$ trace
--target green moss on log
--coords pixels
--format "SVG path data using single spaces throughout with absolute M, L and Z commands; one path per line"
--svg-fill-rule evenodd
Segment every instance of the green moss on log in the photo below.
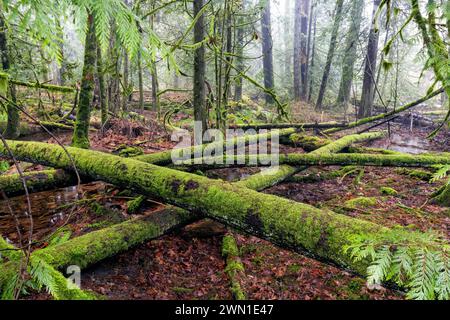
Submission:
M 376 206 L 379 200 L 375 197 L 358 197 L 349 200 L 345 202 L 345 207 L 353 209 L 372 207 Z
M 29 192 L 34 192 L 52 189 L 77 183 L 76 175 L 60 170 L 43 170 L 45 171 L 28 172 L 23 174 Z M 13 174 L 9 175 L 0 175 L 0 190 L 4 191 L 9 196 L 24 194 L 25 191 L 23 186 L 23 182 L 19 174 Z
M 253 135 L 248 135 L 240 137 L 236 137 L 229 140 L 204 144 L 200 146 L 195 147 L 191 147 L 176 149 L 176 151 L 170 150 L 167 151 L 143 155 L 134 158 L 137 160 L 148 163 L 162 165 L 167 165 L 172 163 L 172 154 L 181 156 L 184 154 L 189 154 L 193 156 L 197 148 L 203 152 L 207 147 L 210 151 L 211 150 L 218 146 L 225 149 L 227 145 L 231 146 L 235 146 L 239 144 L 256 144 L 261 139 L 266 139 L 270 140 L 271 136 L 271 132 Z M 295 129 L 283 129 L 278 132 L 280 137 L 289 135 L 295 133 Z
M 139 196 L 134 199 L 127 202 L 127 211 L 129 214 L 133 214 L 137 212 L 145 201 L 146 200 L 145 196 L 141 196 L 143 195 Z
M 434 196 L 433 201 L 438 204 L 443 206 L 450 207 L 450 185 L 446 185 L 438 191 L 436 195 Z
M 304 134 L 296 133 L 289 136 L 288 144 L 292 144 L 296 146 L 300 146 L 302 148 L 306 151 L 310 152 L 325 146 L 333 142 L 331 140 L 314 136 L 306 135 Z
M 293 166 L 285 164 L 276 168 L 270 169 L 260 173 L 261 174 L 256 174 L 244 179 L 238 183 L 239 186 L 248 187 L 253 190 L 263 190 L 281 182 L 301 171 L 305 170 L 308 167 L 302 166 Z M 370 132 L 372 133 L 358 134 L 346 136 L 320 148 L 310 153 L 310 155 L 315 155 L 330 154 L 338 152 L 354 143 L 377 139 L 384 136 L 385 132 Z
M 230 289 L 233 295 L 236 300 L 245 300 L 246 296 L 244 291 L 241 286 L 239 280 L 239 276 L 242 276 L 245 270 L 239 256 L 239 250 L 235 239 L 233 235 L 229 234 L 223 237 L 222 252 L 223 257 L 226 259 L 226 265 L 225 272 L 228 276 L 230 280 Z
M 292 248 L 298 251 L 309 253 L 325 260 L 329 260 L 363 274 L 366 272 L 367 261 L 354 261 L 347 255 L 342 252 L 342 247 L 348 243 L 349 236 L 362 233 L 380 232 L 386 228 L 370 222 L 356 219 L 271 195 L 263 194 L 232 184 L 213 180 L 191 174 L 160 167 L 130 159 L 88 150 L 68 147 L 67 150 L 73 158 L 78 169 L 82 174 L 120 186 L 129 188 L 144 195 L 162 199 L 166 202 L 188 210 L 195 210 L 223 223 L 269 240 L 284 247 Z M 49 259 L 54 259 L 61 265 L 72 263 L 84 266 L 117 252 L 117 248 L 123 250 L 138 241 L 142 241 L 142 235 L 151 235 L 153 226 L 136 226 L 127 232 L 100 234 L 87 234 L 76 247 L 67 248 L 72 242 L 42 250 L 40 254 L 48 254 Z M 8 141 L 17 159 L 67 169 L 72 169 L 71 161 L 61 147 L 44 143 Z M 6 155 L 5 148 L 0 146 L 0 155 Z M 124 234 L 129 241 L 123 241 Z
M 35 251 L 32 256 L 47 263 L 52 267 L 57 269 L 61 269 L 70 265 L 76 265 L 83 269 L 106 258 L 113 256 L 147 240 L 156 238 L 175 228 L 184 226 L 198 219 L 198 216 L 181 209 L 169 207 L 168 208 L 155 212 L 145 218 L 133 219 L 101 230 L 95 231 L 60 244 Z M 18 269 L 17 263 L 11 261 L 2 265 L 0 269 L 0 294 L 6 284 L 16 274 Z
M 50 84 L 46 84 L 34 83 L 23 81 L 12 79 L 9 81 L 13 84 L 30 88 L 39 89 L 44 89 L 51 92 L 69 93 L 73 93 L 77 90 L 75 88 L 71 87 L 54 85 Z
M 398 168 L 397 168 L 395 171 L 397 174 L 406 175 L 410 177 L 429 182 L 433 177 L 433 175 L 431 172 L 419 169 Z
M 394 189 L 390 187 L 381 187 L 380 190 L 381 193 L 385 195 L 393 196 L 397 196 L 399 192 Z

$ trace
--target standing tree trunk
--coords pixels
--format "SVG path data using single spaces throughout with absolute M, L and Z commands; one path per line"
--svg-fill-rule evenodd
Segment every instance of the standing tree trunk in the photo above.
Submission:
M 296 0 L 295 3 L 294 20 L 295 18 L 294 25 L 294 56 L 293 60 L 294 64 L 294 97 L 296 101 L 300 100 L 301 96 L 301 37 L 301 14 L 302 0 Z
M 124 55 L 123 74 L 123 90 L 122 111 L 126 111 L 127 109 L 128 100 L 129 94 L 129 57 L 127 52 L 125 51 Z
M 140 110 L 144 110 L 144 89 L 143 78 L 142 59 L 142 54 L 140 50 L 138 53 L 137 59 L 138 69 L 138 76 L 139 96 L 139 106 Z
M 311 1 L 311 3 L 309 11 L 308 34 L 307 43 L 306 69 L 305 73 L 306 73 L 305 85 L 304 90 L 304 95 L 303 99 L 305 100 L 308 98 L 310 90 L 309 86 L 310 84 L 310 63 L 311 52 L 312 30 L 312 25 L 314 13 L 314 1 Z
M 239 26 L 237 30 L 237 43 L 236 56 L 237 54 L 236 61 L 237 69 L 238 73 L 244 71 L 244 61 L 243 57 L 244 53 L 243 47 L 244 43 L 244 27 L 241 25 L 245 22 L 243 16 L 240 16 L 238 20 Z M 235 86 L 234 101 L 238 102 L 242 100 L 243 86 L 243 79 L 241 75 L 237 75 L 235 79 Z
M 301 84 L 302 82 L 301 91 L 301 99 L 304 100 L 306 99 L 307 91 L 307 80 L 308 58 L 308 27 L 310 0 L 302 0 L 301 17 L 301 39 L 300 52 L 301 58 L 300 56 L 301 68 Z
M 360 107 L 358 111 L 358 118 L 364 118 L 368 117 L 372 115 L 372 109 L 374 100 L 375 84 L 375 75 L 376 71 L 377 59 L 379 36 L 379 32 L 375 28 L 376 26 L 373 20 L 369 35 L 369 37 L 366 57 L 365 60 L 365 66 L 363 82 L 361 101 Z M 372 17 L 374 18 L 380 4 L 380 0 L 374 0 L 373 12 Z
M 274 81 L 273 58 L 273 52 L 272 54 L 273 45 L 271 31 L 271 20 L 270 1 L 267 1 L 263 9 L 261 19 L 262 48 L 263 60 L 264 85 L 266 90 L 274 90 Z M 274 101 L 272 96 L 266 93 L 265 98 L 267 104 L 272 104 Z
M 8 138 L 15 139 L 20 136 L 19 124 L 20 120 L 19 110 L 12 104 L 7 104 L 7 127 L 4 135 Z M 11 63 L 7 45 L 6 23 L 3 18 L 3 14 L 0 12 L 0 51 L 1 65 L 4 71 L 8 72 L 11 66 Z M 16 101 L 16 93 L 14 84 L 9 84 L 9 92 L 11 100 L 14 102 Z M 0 9 L 2 9 L 2 3 L 0 3 Z
M 152 111 L 157 112 L 157 117 L 159 120 L 160 116 L 160 109 L 159 98 L 158 94 L 159 88 L 158 75 L 156 62 L 153 62 L 151 66 L 152 92 Z M 150 15 L 149 20 L 151 28 L 154 29 L 154 27 L 155 15 Z M 178 75 L 176 73 L 175 75 L 176 79 L 178 79 Z M 153 10 L 154 8 L 154 3 L 152 6 Z M 178 86 L 177 84 L 176 87 Z
M 194 114 L 194 120 L 202 125 L 202 135 L 207 129 L 207 119 L 206 104 L 205 73 L 206 69 L 205 60 L 205 50 L 204 43 L 195 50 L 194 57 L 194 79 L 193 92 Z M 194 43 L 199 43 L 203 41 L 205 32 L 204 15 L 202 14 L 197 21 L 194 27 Z M 193 5 L 194 13 L 194 17 L 197 16 L 203 7 L 203 0 L 194 0 Z M 196 143 L 201 143 L 201 141 L 196 141 Z
M 343 14 L 342 15 L 343 7 L 343 0 L 337 0 L 336 3 L 335 15 L 333 27 L 331 36 L 330 43 L 323 75 L 321 83 L 318 97 L 316 105 L 316 109 L 319 110 L 322 108 L 323 101 L 325 93 L 329 75 L 334 54 L 336 48 L 337 40 L 339 29 Z
M 350 25 L 349 32 L 347 36 L 345 52 L 344 53 L 342 75 L 337 101 L 337 105 L 346 108 L 349 101 L 350 97 L 351 88 L 353 79 L 354 67 L 357 57 L 357 44 L 359 39 L 359 35 L 362 18 L 362 15 L 364 7 L 364 0 L 355 0 L 352 6 L 351 17 L 352 17 Z
M 158 78 L 158 74 L 157 70 L 156 63 L 153 63 L 151 72 L 152 80 L 152 110 L 158 113 L 158 118 L 160 117 L 159 98 L 158 93 L 159 87 Z
M 307 100 L 309 104 L 310 103 L 312 98 L 313 84 L 313 71 L 315 64 L 316 41 L 317 20 L 317 14 L 310 18 L 314 20 L 313 27 L 312 38 L 311 59 L 311 63 L 309 68 L 308 69 L 308 77 L 309 81 L 308 90 L 308 96 Z
M 101 120 L 102 126 L 104 126 L 108 119 L 108 112 L 109 110 L 108 105 L 108 101 L 105 77 L 105 73 L 102 54 L 102 51 L 100 47 L 99 43 L 97 43 L 97 73 L 99 84 L 100 95 L 101 115 Z
M 284 34 L 284 48 L 285 52 L 284 61 L 284 74 L 283 76 L 285 80 L 284 82 L 287 89 L 290 87 L 292 83 L 291 69 L 292 61 L 292 51 L 290 41 L 290 32 L 287 31 L 291 29 L 291 0 L 286 0 L 285 7 L 285 19 L 283 25 L 285 31 Z
M 92 14 L 89 14 L 88 19 L 88 31 L 86 35 L 83 72 L 81 83 L 81 88 L 79 102 L 77 109 L 76 119 L 72 141 L 72 146 L 88 149 L 90 145 L 89 138 L 89 126 L 94 87 L 95 86 L 94 77 L 96 66 L 96 57 L 97 51 L 95 31 L 94 18 Z

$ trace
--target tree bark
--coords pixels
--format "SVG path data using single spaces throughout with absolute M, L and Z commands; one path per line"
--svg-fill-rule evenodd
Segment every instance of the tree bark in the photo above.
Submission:
M 92 14 L 89 14 L 88 19 L 88 30 L 86 35 L 85 46 L 84 62 L 79 103 L 78 102 L 75 126 L 72 141 L 72 146 L 82 148 L 89 148 L 90 144 L 89 139 L 89 126 L 91 111 L 91 105 L 93 98 L 93 93 L 95 84 L 94 81 L 94 77 L 96 65 L 96 42 L 94 18 Z
M 10 71 L 11 65 L 11 60 L 8 49 L 7 31 L 7 27 L 2 13 L 0 13 L 0 57 L 2 69 L 6 72 Z M 20 117 L 19 110 L 12 104 L 6 104 L 7 110 L 7 125 L 6 130 L 4 133 L 5 137 L 14 139 L 20 136 L 20 125 L 19 127 Z M 8 86 L 8 92 L 11 100 L 15 103 L 16 101 L 16 90 L 14 85 L 11 82 Z M 2 4 L 0 4 L 0 9 L 3 9 Z
M 357 47 L 362 19 L 362 16 L 364 8 L 364 0 L 355 0 L 352 6 L 350 26 L 346 41 L 342 73 L 337 101 L 337 105 L 341 107 L 347 107 L 350 97 L 351 88 L 353 80 L 354 67 L 357 57 Z
M 108 119 L 108 112 L 109 112 L 107 92 L 105 77 L 104 63 L 103 62 L 102 52 L 99 44 L 97 42 L 97 75 L 99 83 L 100 96 L 101 114 L 101 122 L 103 127 L 106 123 Z
M 273 44 L 271 30 L 271 18 L 270 1 L 266 1 L 262 12 L 261 19 L 262 50 L 263 60 L 264 85 L 266 90 L 274 90 L 274 80 L 273 57 Z M 266 93 L 265 96 L 265 100 L 267 104 L 273 104 L 274 102 L 273 97 Z
M 140 50 L 138 53 L 137 59 L 138 69 L 138 76 L 139 96 L 139 108 L 140 110 L 144 110 L 144 88 L 143 77 L 142 58 L 142 54 Z
M 205 74 L 206 70 L 205 59 L 205 48 L 203 44 L 195 50 L 194 57 L 194 78 L 193 93 L 194 115 L 194 120 L 202 125 L 202 135 L 207 129 L 207 120 L 206 101 Z M 197 21 L 194 27 L 194 43 L 198 43 L 204 41 L 205 30 L 204 15 L 202 14 Z M 203 7 L 203 0 L 194 0 L 193 4 L 194 12 L 194 17 L 197 16 Z M 200 139 L 195 144 L 199 144 L 201 143 Z
M 271 139 L 272 132 L 253 135 L 247 135 L 235 137 L 231 139 L 222 141 L 215 142 L 198 146 L 188 147 L 171 150 L 150 154 L 148 154 L 136 157 L 134 159 L 148 163 L 162 165 L 167 165 L 173 163 L 172 158 L 173 155 L 181 155 L 188 154 L 192 156 L 198 152 L 202 154 L 207 147 L 210 151 L 217 147 L 221 148 L 225 148 L 226 146 L 235 147 L 239 145 L 251 144 L 255 144 L 261 139 Z M 279 137 L 289 135 L 295 133 L 296 130 L 292 128 L 283 129 L 278 132 Z
M 343 10 L 343 0 L 337 0 L 336 3 L 334 22 L 331 35 L 330 44 L 325 65 L 321 83 L 317 101 L 316 106 L 316 110 L 321 110 L 326 90 L 328 80 L 332 62 L 337 43 L 337 38 L 341 21 L 343 16 L 342 12 Z
M 422 103 L 444 92 L 444 87 L 435 91 L 424 97 L 412 102 L 405 105 L 397 109 L 387 113 L 385 113 L 370 117 L 361 119 L 357 121 L 349 123 L 348 125 L 340 128 L 336 128 L 330 129 L 324 131 L 325 134 L 329 134 L 337 132 L 343 130 L 354 128 L 360 126 L 376 121 L 385 119 L 396 115 L 421 104 Z
M 301 57 L 301 84 L 302 82 L 301 91 L 301 99 L 304 100 L 306 99 L 307 90 L 307 86 L 308 82 L 307 83 L 308 59 L 308 29 L 310 9 L 310 0 L 304 0 L 302 1 L 301 31 L 301 47 L 300 51 Z
M 374 101 L 376 68 L 377 62 L 378 47 L 379 37 L 379 32 L 375 28 L 375 24 L 373 20 L 369 35 L 369 37 L 366 57 L 365 60 L 365 65 L 363 83 L 361 101 L 361 105 L 358 111 L 358 118 L 363 118 L 370 117 L 372 114 L 373 103 Z M 376 13 L 380 4 L 380 0 L 374 0 L 372 19 L 374 19 Z
M 311 61 L 310 66 L 308 69 L 308 79 L 309 77 L 308 94 L 307 100 L 310 104 L 312 98 L 313 88 L 313 72 L 315 64 L 316 42 L 317 19 L 317 14 L 316 14 L 312 17 L 310 18 L 314 20 L 313 27 L 312 43 L 311 54 Z
M 294 56 L 293 60 L 294 64 L 294 98 L 299 101 L 301 97 L 301 85 L 302 87 L 301 78 L 301 26 L 302 4 L 303 0 L 295 0 L 294 21 Z
M 74 185 L 78 182 L 76 176 L 61 170 L 46 170 L 37 172 L 23 173 L 29 193 L 53 189 L 70 185 Z M 10 175 L 0 175 L 0 190 L 4 192 L 8 196 L 14 196 L 24 194 L 25 192 L 20 174 L 12 174 Z
M 291 29 L 291 0 L 286 0 L 285 3 L 285 14 L 284 12 L 285 17 L 283 25 L 285 31 L 283 36 L 284 40 L 284 48 L 285 52 L 284 57 L 284 84 L 288 89 L 292 84 L 293 79 L 292 76 L 292 66 L 293 50 L 291 45 L 290 32 L 287 31 Z
M 60 269 L 72 265 L 76 265 L 83 269 L 104 259 L 113 256 L 145 241 L 157 238 L 171 230 L 184 226 L 198 219 L 198 215 L 179 209 L 170 207 L 153 213 L 147 217 L 130 220 L 98 231 L 94 231 L 85 235 L 70 240 L 64 243 L 35 251 L 31 256 L 44 261 L 56 269 Z M 10 262 L 4 263 L 0 269 L 0 292 L 7 281 L 17 273 L 17 262 Z

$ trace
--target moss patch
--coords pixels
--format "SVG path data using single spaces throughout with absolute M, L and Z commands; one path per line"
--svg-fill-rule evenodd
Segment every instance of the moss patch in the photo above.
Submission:
M 349 208 L 355 208 L 353 209 L 360 208 L 369 207 L 373 207 L 377 205 L 378 199 L 375 197 L 358 197 L 349 200 L 345 202 L 345 206 Z
M 380 190 L 380 192 L 384 195 L 397 196 L 398 194 L 398 193 L 395 189 L 388 187 L 381 187 Z

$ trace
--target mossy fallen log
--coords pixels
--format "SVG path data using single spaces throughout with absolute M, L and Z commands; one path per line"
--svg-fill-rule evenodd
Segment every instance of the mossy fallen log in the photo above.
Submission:
M 230 280 L 230 289 L 233 295 L 236 300 L 245 300 L 246 296 L 244 291 L 241 286 L 239 279 L 244 276 L 244 272 L 245 270 L 240 258 L 239 254 L 239 250 L 235 239 L 233 235 L 229 233 L 223 237 L 222 250 L 222 254 L 226 261 L 226 266 L 225 271 L 228 276 Z
M 44 129 L 40 126 L 35 124 L 31 124 L 26 122 L 20 122 L 20 126 L 19 130 L 20 132 L 20 136 L 26 136 L 44 132 Z M 53 122 L 41 121 L 41 124 L 51 131 L 56 130 L 64 130 L 68 131 L 73 130 L 73 127 L 71 126 L 60 123 Z M 4 132 L 5 131 L 7 126 L 7 122 L 5 121 L 1 121 L 0 124 L 0 132 Z
M 171 230 L 184 226 L 194 221 L 198 220 L 199 216 L 177 208 L 168 207 L 143 218 L 133 219 L 101 230 L 95 231 L 60 244 L 34 251 L 31 256 L 35 259 L 44 262 L 54 269 L 61 269 L 71 265 L 75 265 L 83 269 L 104 259 L 115 255 L 145 241 L 157 238 Z M 11 279 L 17 274 L 18 267 L 17 262 L 10 261 L 0 266 L 0 291 L 4 290 L 7 283 Z
M 193 156 L 197 153 L 202 154 L 205 149 L 213 150 L 217 147 L 235 147 L 241 144 L 256 144 L 261 139 L 266 139 L 270 140 L 272 136 L 271 132 L 264 133 L 253 135 L 247 135 L 239 137 L 235 137 L 231 139 L 227 140 L 210 143 L 197 146 L 182 148 L 155 153 L 138 156 L 133 159 L 148 163 L 162 165 L 167 165 L 172 163 L 172 156 L 175 155 L 175 156 L 180 155 L 180 159 L 184 154 L 189 154 Z M 295 133 L 295 129 L 290 128 L 288 129 L 279 130 L 278 134 L 280 137 L 289 135 Z
M 283 164 L 278 167 L 272 168 L 251 176 L 238 182 L 237 185 L 244 187 L 248 187 L 254 190 L 263 190 L 277 184 L 298 173 L 308 168 L 304 166 L 294 166 Z M 386 134 L 383 132 L 370 132 L 370 133 L 351 135 L 346 136 L 333 142 L 328 143 L 310 153 L 311 155 L 330 154 L 339 152 L 343 149 L 355 143 L 373 140 L 383 137 Z M 329 141 L 322 141 L 325 143 Z
M 241 129 L 245 130 L 252 129 L 258 130 L 265 129 L 284 129 L 288 128 L 305 129 L 323 129 L 336 128 L 345 127 L 349 124 L 346 123 L 330 122 L 323 123 L 285 123 L 263 124 L 254 124 L 234 125 L 229 128 L 236 129 Z
M 297 147 L 302 147 L 305 151 L 310 152 L 333 142 L 332 140 L 316 136 L 308 135 L 300 133 L 294 133 L 287 137 L 280 138 L 280 143 Z
M 323 153 L 319 154 L 313 153 L 307 154 L 283 154 L 279 155 L 279 164 L 286 164 L 292 166 L 327 166 L 336 165 L 345 166 L 349 165 L 364 166 L 408 167 L 432 167 L 436 165 L 446 165 L 450 164 L 450 157 L 442 156 L 416 155 L 403 154 L 399 155 L 367 154 L 331 154 Z M 185 165 L 199 166 L 203 168 L 210 166 L 216 168 L 221 166 L 225 167 L 232 166 L 266 166 L 270 165 L 271 155 L 258 155 L 228 156 L 223 156 L 202 158 L 202 164 L 196 165 L 193 161 L 182 163 Z M 276 171 L 278 167 L 274 167 L 272 170 Z
M 322 260 L 330 261 L 364 275 L 369 261 L 355 261 L 341 249 L 350 242 L 349 236 L 365 233 L 377 233 L 389 230 L 373 223 L 337 214 L 328 210 L 321 210 L 308 205 L 271 195 L 263 194 L 232 184 L 148 164 L 128 158 L 124 158 L 93 151 L 67 147 L 80 173 L 119 186 L 126 187 L 144 195 L 156 198 L 185 209 L 197 212 L 230 226 L 269 240 L 283 247 L 310 254 Z M 72 166 L 70 159 L 61 147 L 44 143 L 9 141 L 8 144 L 18 159 L 71 170 Z M 76 253 L 68 254 L 58 246 L 47 249 L 48 257 L 64 264 L 70 262 L 86 267 L 86 261 L 92 261 L 113 253 L 108 249 L 106 255 L 104 251 L 95 249 L 99 242 L 97 237 L 86 235 L 87 240 L 79 250 L 69 250 Z M 110 233 L 106 238 L 109 248 L 116 241 Z M 127 246 L 128 242 L 123 243 L 123 232 L 121 232 L 120 247 Z M 7 155 L 5 147 L 0 147 L 0 155 Z M 133 231 L 130 237 L 137 233 Z
M 361 126 L 370 123 L 380 120 L 386 119 L 390 117 L 394 116 L 407 110 L 419 105 L 424 102 L 444 92 L 444 88 L 441 88 L 430 93 L 424 97 L 412 102 L 405 105 L 390 112 L 385 113 L 370 117 L 361 119 L 357 121 L 349 123 L 345 126 L 339 128 L 335 128 L 329 129 L 324 131 L 325 134 L 330 134 L 341 131 Z
M 306 175 L 298 176 L 293 176 L 287 179 L 286 182 L 295 183 L 311 183 L 340 178 L 348 175 L 359 170 L 358 166 L 346 166 L 336 170 L 325 172 L 319 172 L 311 173 Z
M 75 175 L 63 170 L 45 170 L 41 171 L 29 172 L 23 174 L 29 192 L 35 192 L 53 189 L 70 185 L 73 185 L 77 183 L 77 179 Z M 8 196 L 13 196 L 25 193 L 23 182 L 19 174 L 12 174 L 10 175 L 0 175 L 0 189 Z
M 32 255 L 31 254 L 29 264 L 29 272 L 35 287 L 39 287 L 45 285 L 53 297 L 58 300 L 89 300 L 96 299 L 96 295 L 82 290 L 78 287 L 70 282 L 58 271 L 49 265 L 44 261 Z M 0 280 L 0 295 L 1 299 L 12 299 L 12 290 L 18 279 L 18 272 L 21 259 L 25 258 L 24 253 L 8 243 L 0 236 L 0 263 L 7 265 L 6 270 L 13 270 L 13 266 L 16 271 L 13 275 L 11 272 L 11 277 L 5 281 L 5 286 Z

